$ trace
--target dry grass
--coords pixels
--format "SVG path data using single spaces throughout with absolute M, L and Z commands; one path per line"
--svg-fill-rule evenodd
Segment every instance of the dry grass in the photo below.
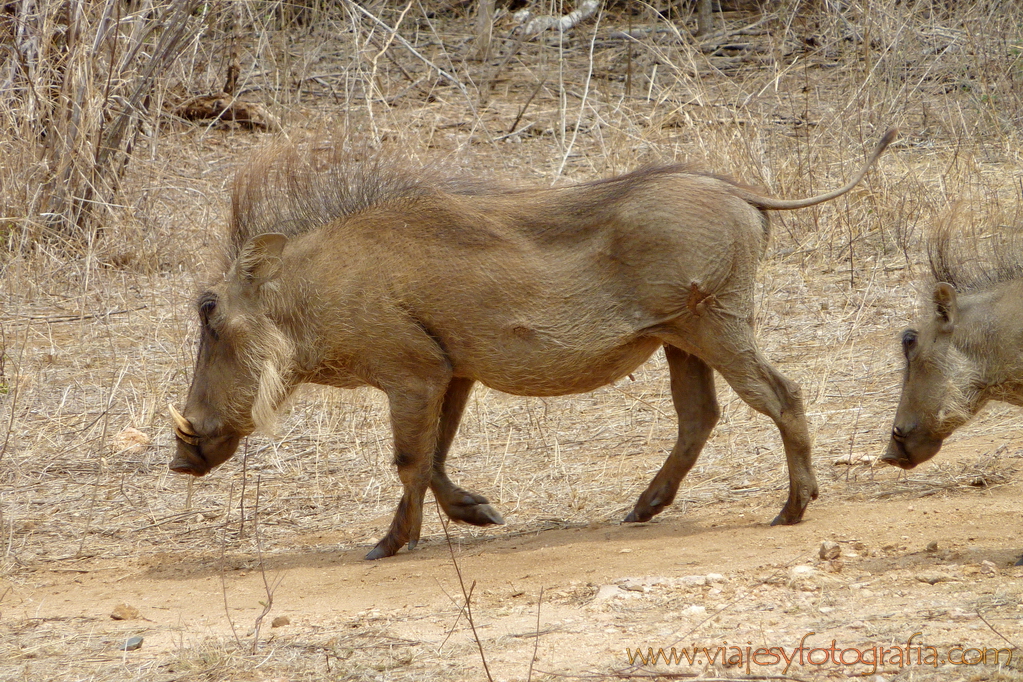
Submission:
M 695 43 L 686 26 L 669 24 L 644 8 L 631 15 L 617 8 L 567 34 L 518 41 L 510 17 L 499 13 L 489 62 L 472 61 L 473 21 L 435 3 L 391 6 L 309 3 L 296 13 L 272 3 L 240 3 L 251 32 L 242 46 L 240 88 L 269 108 L 293 137 L 342 122 L 377 147 L 402 147 L 412 160 L 445 159 L 469 171 L 543 184 L 596 178 L 651 162 L 687 158 L 791 198 L 841 185 L 887 127 L 899 126 L 903 136 L 864 183 L 846 197 L 806 211 L 774 216 L 774 240 L 757 287 L 759 337 L 766 355 L 804 388 L 824 499 L 968 493 L 981 475 L 992 485 L 1015 475 L 1014 453 L 999 453 L 966 470 L 939 463 L 902 480 L 896 471 L 830 466 L 839 456 L 881 453 L 895 405 L 900 365 L 894 338 L 913 313 L 925 264 L 924 237 L 954 207 L 984 231 L 1016 220 L 1023 183 L 1023 9 L 1013 2 L 953 3 L 925 0 L 897 4 L 855 1 L 784 4 L 770 14 L 727 12 L 722 32 Z M 196 332 L 190 301 L 211 270 L 224 218 L 227 180 L 260 136 L 227 126 L 191 126 L 164 114 L 163 101 L 220 87 L 228 41 L 220 19 L 195 10 L 176 60 L 152 84 L 151 102 L 117 149 L 130 164 L 109 161 L 102 183 L 82 166 L 139 78 L 140 63 L 115 71 L 104 55 L 154 43 L 132 39 L 160 8 L 146 5 L 93 57 L 68 46 L 68 62 L 42 62 L 28 77 L 10 55 L 1 58 L 0 91 L 19 94 L 0 107 L 0 237 L 0 613 L 6 585 L 16 586 L 45 561 L 73 569 L 80 558 L 206 554 L 212 566 L 219 546 L 235 566 L 254 566 L 255 538 L 239 532 L 239 504 L 251 515 L 258 476 L 260 538 L 268 555 L 293 547 L 296 539 L 330 535 L 324 551 L 372 544 L 399 495 L 383 398 L 378 392 L 305 388 L 292 404 L 276 438 L 254 437 L 214 477 L 197 480 L 186 509 L 186 484 L 166 469 L 172 439 L 162 407 L 184 395 L 190 379 Z M 670 449 L 676 432 L 663 359 L 657 357 L 625 382 L 583 396 L 527 400 L 476 388 L 449 461 L 453 481 L 488 495 L 509 521 L 499 530 L 456 529 L 455 542 L 622 518 Z M 766 520 L 780 507 L 787 484 L 777 429 L 721 386 L 724 416 L 668 515 L 740 500 Z M 473 675 L 367 625 L 314 656 L 292 644 L 274 651 L 277 674 L 335 679 L 450 679 Z M 151 670 L 122 667 L 87 634 L 53 642 L 68 630 L 48 621 L 6 624 L 0 677 L 13 679 L 29 660 L 48 661 L 46 679 L 74 679 L 85 664 L 95 680 L 150 679 Z M 261 678 L 266 651 L 254 656 L 231 642 L 197 641 L 184 632 L 178 658 L 163 663 L 169 679 Z M 101 195 L 103 236 L 72 253 L 42 217 L 59 192 L 80 199 Z M 5 42 L 14 26 L 46 25 L 51 55 L 60 45 L 60 19 L 10 14 L 17 2 L 0 7 Z M 973 433 L 998 433 L 1016 413 L 995 407 L 973 424 Z M 81 39 L 118 3 L 85 4 Z M 141 430 L 152 443 L 129 449 L 114 437 L 128 426 Z M 423 541 L 441 542 L 442 527 L 430 516 Z M 68 120 L 77 105 L 88 119 L 74 136 Z M 68 93 L 80 85 L 88 96 L 78 103 Z

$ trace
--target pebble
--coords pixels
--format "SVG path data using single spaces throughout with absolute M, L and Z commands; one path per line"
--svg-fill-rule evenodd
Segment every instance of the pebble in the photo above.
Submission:
M 841 553 L 841 548 L 838 543 L 830 541 L 823 541 L 819 549 L 819 555 L 820 559 L 827 561 L 835 559 L 839 557 Z
M 946 582 L 952 579 L 949 575 L 935 572 L 923 572 L 917 574 L 914 576 L 918 581 L 933 585 L 939 582 Z
M 111 618 L 115 620 L 132 620 L 136 619 L 141 615 L 137 608 L 125 603 L 122 603 L 114 608 L 110 615 Z
M 138 649 L 142 646 L 144 639 L 142 636 L 135 636 L 126 640 L 120 649 L 126 651 L 133 651 Z

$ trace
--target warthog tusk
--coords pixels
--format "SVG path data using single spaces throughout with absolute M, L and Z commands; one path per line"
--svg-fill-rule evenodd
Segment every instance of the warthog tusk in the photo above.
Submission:
M 195 436 L 190 436 L 184 433 L 178 428 L 176 427 L 174 431 L 175 435 L 178 439 L 183 441 L 190 445 L 195 446 L 199 446 L 199 438 Z
M 175 433 L 177 437 L 189 444 L 197 445 L 198 441 L 198 434 L 195 433 L 189 421 L 175 408 L 173 404 L 167 404 L 175 425 Z

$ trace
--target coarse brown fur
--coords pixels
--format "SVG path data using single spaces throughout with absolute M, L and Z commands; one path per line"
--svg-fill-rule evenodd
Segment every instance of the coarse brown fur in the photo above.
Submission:
M 304 381 L 345 388 L 369 384 L 387 393 L 398 469 L 405 490 L 390 530 L 367 558 L 388 556 L 418 541 L 427 486 L 451 518 L 479 525 L 504 522 L 483 496 L 457 488 L 448 478 L 443 465 L 472 386 L 477 381 L 511 394 L 547 396 L 589 391 L 623 377 L 664 346 L 679 425 L 678 443 L 625 521 L 646 521 L 671 503 L 682 479 L 694 464 L 719 415 L 712 370 L 717 370 L 748 404 L 774 419 L 782 434 L 790 477 L 789 498 L 774 523 L 796 524 L 818 489 L 810 458 L 810 441 L 798 387 L 771 367 L 757 350 L 753 330 L 753 279 L 767 240 L 767 209 L 792 209 L 823 202 L 852 188 L 895 135 L 890 132 L 857 176 L 842 189 L 808 199 L 787 201 L 764 197 L 737 183 L 680 166 L 649 168 L 606 180 L 552 189 L 515 189 L 388 169 L 376 163 L 355 167 L 336 157 L 324 165 L 285 149 L 242 171 L 235 192 L 229 268 L 199 300 L 203 328 L 195 375 L 182 416 L 177 416 L 178 451 L 170 468 L 201 476 L 233 454 L 240 437 L 265 424 L 286 395 Z

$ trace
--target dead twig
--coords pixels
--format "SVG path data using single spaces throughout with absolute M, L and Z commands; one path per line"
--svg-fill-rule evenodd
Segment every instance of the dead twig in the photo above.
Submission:
M 59 322 L 66 322 L 81 321 L 105 318 L 114 315 L 119 315 L 146 309 L 148 305 L 141 305 L 137 307 L 128 309 L 113 310 L 102 313 L 84 314 L 72 315 L 74 314 L 50 316 L 22 315 L 6 318 L 7 321 L 29 320 L 34 321 Z
M 1018 644 L 1009 639 L 993 626 L 983 615 L 978 608 L 977 613 L 978 617 L 988 626 L 988 628 L 1004 641 L 1010 645 L 1015 650 L 1019 650 L 1020 648 Z
M 267 598 L 265 602 L 260 602 L 264 608 L 255 621 L 251 653 L 255 654 L 257 650 L 261 625 L 264 618 L 272 610 L 275 592 L 283 580 L 283 574 L 278 574 L 271 582 L 267 578 L 265 566 L 263 559 L 261 541 L 259 534 L 258 520 L 261 480 L 261 475 L 257 475 L 256 498 L 253 513 L 253 532 L 255 539 L 259 568 Z
M 471 596 L 476 584 L 475 580 L 467 591 L 460 568 L 457 561 L 448 529 L 448 519 L 442 512 L 439 503 L 435 497 L 435 504 L 441 523 L 453 565 L 455 569 L 464 599 L 465 613 L 478 648 L 488 682 L 493 682 L 486 659 L 485 653 L 474 622 L 471 607 Z
M 229 490 L 229 498 L 223 531 L 221 538 L 220 573 L 223 601 L 226 616 L 237 645 L 241 648 L 241 641 L 231 617 L 228 601 L 226 581 L 226 553 L 227 537 L 229 525 L 229 517 L 233 499 L 233 494 L 234 484 L 232 480 Z
M 527 682 L 531 681 L 533 667 L 537 657 L 540 634 L 540 622 L 541 606 L 543 594 L 543 587 L 541 586 L 537 604 L 537 620 L 535 637 L 534 642 L 534 650 L 530 662 L 529 669 L 527 675 Z

